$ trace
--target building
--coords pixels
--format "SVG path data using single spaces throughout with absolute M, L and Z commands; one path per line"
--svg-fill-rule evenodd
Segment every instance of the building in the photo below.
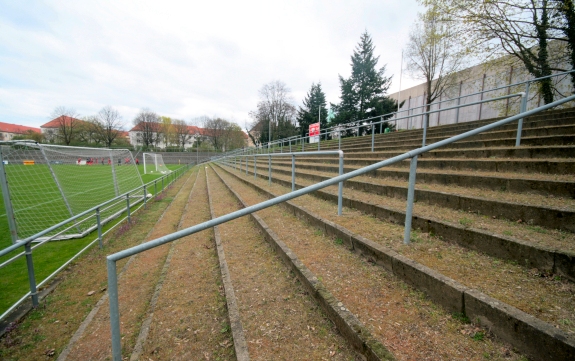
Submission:
M 44 137 L 44 141 L 48 143 L 53 143 L 57 142 L 61 131 L 64 127 L 68 129 L 72 127 L 76 128 L 78 124 L 86 123 L 85 121 L 68 116 L 62 115 L 40 126 L 41 131 Z
M 32 127 L 14 124 L 8 123 L 0 122 L 0 141 L 8 141 L 13 140 L 14 137 L 24 137 L 29 136 L 30 132 L 41 133 L 41 129 L 39 128 Z
M 154 140 L 151 145 L 151 146 L 163 149 L 167 147 L 174 146 L 178 142 L 172 142 L 175 144 L 165 144 L 164 137 L 158 136 L 158 132 L 161 127 L 161 124 L 151 124 L 148 129 L 147 124 L 143 122 L 138 124 L 128 131 L 128 138 L 131 145 L 135 147 L 139 147 L 144 146 L 144 137 L 147 132 L 150 133 L 150 137 Z M 205 135 L 205 129 L 194 126 L 187 126 L 189 136 L 184 145 L 184 149 L 192 148 L 194 145 L 197 139 Z M 154 131 L 157 127 L 158 131 Z

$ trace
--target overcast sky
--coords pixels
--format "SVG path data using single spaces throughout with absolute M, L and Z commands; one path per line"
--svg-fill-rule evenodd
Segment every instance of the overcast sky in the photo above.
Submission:
M 329 102 L 338 102 L 340 93 L 338 74 L 348 78 L 351 72 L 350 57 L 364 30 L 371 34 L 380 66 L 386 65 L 386 75 L 394 75 L 390 94 L 399 89 L 401 51 L 407 42 L 409 30 L 420 8 L 414 0 L 356 0 L 226 1 L 116 0 L 112 1 L 62 0 L 44 1 L 0 0 L 0 121 L 38 127 L 51 119 L 50 115 L 57 106 L 72 108 L 81 116 L 96 114 L 103 106 L 110 105 L 120 111 L 127 131 L 139 109 L 148 108 L 159 114 L 188 121 L 202 115 L 223 117 L 245 127 L 249 111 L 256 109 L 259 88 L 274 80 L 283 81 L 291 90 L 295 104 L 299 105 L 313 82 L 321 82 Z M 420 82 L 410 78 L 403 72 L 402 90 Z

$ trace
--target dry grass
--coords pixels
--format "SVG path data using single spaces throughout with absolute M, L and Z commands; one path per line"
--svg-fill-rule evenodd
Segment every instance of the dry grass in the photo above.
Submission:
M 335 240 L 330 239 L 314 228 L 305 224 L 288 213 L 282 208 L 276 206 L 257 212 L 280 237 L 320 279 L 336 297 L 368 327 L 373 334 L 401 360 L 519 360 L 523 358 L 514 352 L 510 347 L 494 340 L 489 333 L 466 322 L 462 317 L 450 315 L 425 298 L 423 294 L 416 291 L 382 269 L 349 252 Z M 226 175 L 226 179 L 248 204 L 252 204 L 263 201 L 266 197 Z M 301 201 L 316 202 L 312 197 Z M 278 187 L 274 185 L 272 189 L 277 192 Z
M 130 232 L 123 232 L 122 236 L 117 236 L 118 231 L 105 237 L 105 248 L 101 250 L 95 247 L 71 265 L 60 277 L 61 281 L 52 294 L 48 295 L 39 307 L 31 312 L 18 324 L 16 328 L 1 339 L 0 356 L 1 360 L 46 360 L 59 355 L 81 323 L 105 291 L 107 286 L 107 276 L 105 264 L 105 256 L 142 242 L 159 217 L 165 210 L 186 179 L 185 177 L 177 181 L 167 192 L 167 196 L 161 201 L 148 203 L 148 209 L 139 213 L 134 217 Z M 118 269 L 122 268 L 128 260 L 118 262 Z M 92 297 L 87 295 L 89 291 L 97 291 Z M 94 359 L 91 355 L 85 359 Z M 110 344 L 108 338 L 105 344 Z
M 575 253 L 575 233 L 562 231 L 529 224 L 529 220 L 514 220 L 494 219 L 490 217 L 472 212 L 431 205 L 417 201 L 414 205 L 414 215 L 425 218 L 436 219 L 450 223 L 483 230 L 508 237 L 521 240 L 546 249 L 554 249 L 565 252 Z M 344 197 L 378 205 L 382 207 L 405 212 L 406 204 L 405 200 L 368 193 L 352 189 L 344 186 Z M 316 182 L 301 178 L 296 178 L 297 183 L 306 186 Z M 337 188 L 333 185 L 322 190 L 332 194 L 337 194 Z M 272 178 L 291 181 L 291 177 L 275 174 Z M 267 185 L 267 181 L 263 180 L 261 184 Z M 287 187 L 284 192 L 288 191 Z
M 231 277 L 233 282 L 251 360 L 355 360 L 354 354 L 334 326 L 325 316 L 318 306 L 303 288 L 297 279 L 281 261 L 248 217 L 243 217 L 219 226 L 221 236 Z M 209 175 L 214 211 L 217 217 L 241 208 L 238 202 L 214 173 L 210 170 Z
M 230 360 L 235 359 L 232 339 L 229 330 L 226 306 L 220 275 L 219 264 L 213 242 L 213 230 L 209 229 L 178 240 L 174 245 L 169 268 L 153 316 L 153 321 L 141 355 L 143 360 L 186 360 L 195 359 L 218 360 Z M 188 206 L 182 217 L 180 228 L 186 228 L 210 219 L 205 174 L 202 169 L 190 199 L 186 199 Z
M 575 334 L 575 285 L 571 282 L 551 275 L 544 270 L 527 269 L 515 263 L 503 261 L 441 240 L 428 234 L 421 234 L 415 230 L 412 235 L 412 244 L 408 246 L 402 245 L 404 227 L 382 221 L 353 209 L 344 208 L 343 216 L 337 217 L 337 206 L 329 202 L 320 200 L 310 196 L 297 198 L 293 202 L 314 212 L 322 217 L 344 226 L 351 231 L 384 245 L 421 263 L 469 287 L 474 288 L 522 310 L 571 334 Z M 345 196 L 360 197 L 362 201 L 379 204 L 387 204 L 389 199 L 381 199 L 362 192 L 348 191 Z M 277 195 L 289 192 L 288 188 L 273 184 L 270 190 Z M 429 210 L 427 216 L 447 213 L 444 209 Z M 266 180 L 258 179 L 259 186 L 268 188 Z M 473 214 L 463 213 L 469 221 L 473 222 Z M 575 238 L 573 234 L 559 232 L 567 238 Z M 416 212 L 421 213 L 418 208 L 422 205 L 416 205 Z M 548 234 L 541 234 L 542 239 Z
M 499 201 L 546 207 L 551 207 L 568 211 L 575 211 L 575 199 L 562 197 L 548 196 L 537 194 L 511 192 L 504 190 L 498 190 L 498 191 L 452 185 L 431 184 L 425 183 L 416 184 L 416 189 L 438 192 L 442 192 L 467 197 L 474 197 Z M 399 187 L 407 189 L 407 181 L 384 177 L 360 176 L 353 179 L 355 181 L 381 185 Z M 321 172 L 310 170 L 301 173 L 317 175 L 331 178 L 337 174 L 326 172 Z M 291 172 L 291 166 L 289 167 L 277 167 L 280 169 Z M 575 182 L 575 175 L 573 177 Z

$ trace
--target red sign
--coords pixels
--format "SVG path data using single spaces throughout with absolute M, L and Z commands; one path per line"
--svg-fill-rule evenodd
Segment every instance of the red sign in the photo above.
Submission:
M 315 136 L 319 136 L 320 130 L 320 123 L 314 123 L 309 125 L 309 135 L 310 137 Z

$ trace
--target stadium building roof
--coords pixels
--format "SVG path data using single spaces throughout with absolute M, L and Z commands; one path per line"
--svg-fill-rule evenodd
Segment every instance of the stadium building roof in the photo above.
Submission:
M 0 122 L 0 132 L 19 134 L 23 134 L 28 131 L 33 131 L 39 133 L 41 133 L 41 129 L 39 128 L 20 125 L 8 123 Z

